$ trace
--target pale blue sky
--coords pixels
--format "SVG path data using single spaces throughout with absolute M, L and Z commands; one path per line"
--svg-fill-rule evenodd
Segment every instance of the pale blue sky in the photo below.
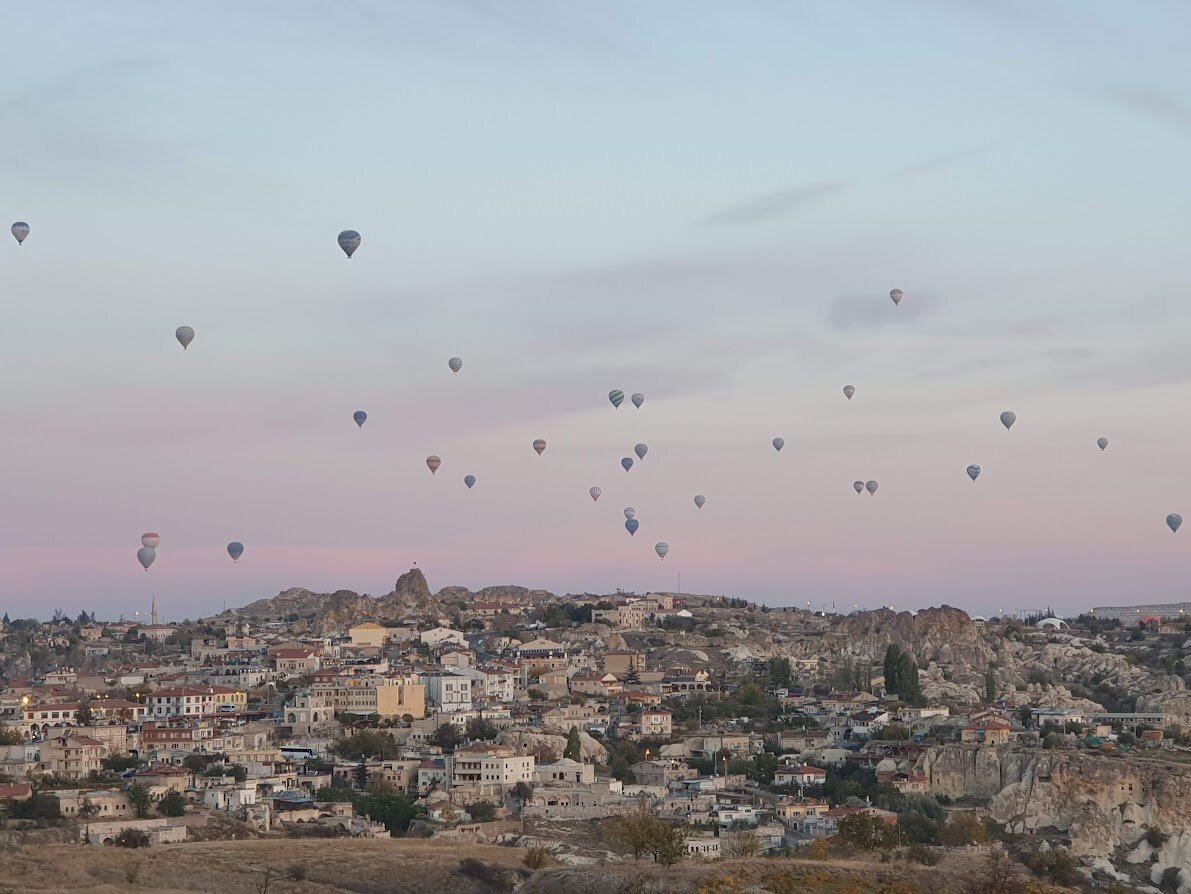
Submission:
M 27 244 L 0 242 L 4 302 L 0 503 L 0 602 L 13 616 L 83 608 L 131 614 L 155 595 L 167 615 L 194 615 L 296 586 L 382 592 L 416 559 L 436 586 L 513 582 L 565 591 L 671 587 L 748 596 L 777 604 L 955 604 L 975 610 L 1184 598 L 1189 545 L 1163 527 L 1167 512 L 1191 510 L 1182 474 L 1188 436 L 1186 159 L 1191 148 L 1190 8 L 1172 0 L 1133 4 L 919 0 L 815 3 L 289 2 L 237 4 L 37 2 L 7 9 L 0 56 L 0 220 L 31 223 Z M 134 562 L 141 530 L 161 532 L 159 559 L 148 576 Z M 606 404 L 611 387 L 647 394 L 643 411 Z M 334 236 L 348 226 L 364 234 L 357 257 L 346 262 Z M 617 463 L 641 439 L 650 457 L 627 477 Z M 623 532 L 622 506 L 634 504 L 642 524 L 635 540 Z M 877 498 L 853 496 L 854 478 L 881 480 Z M 171 336 L 185 322 L 198 333 L 185 355 Z M 235 538 L 248 550 L 236 568 L 222 551 Z M 996 420 L 1007 407 L 1020 417 L 1010 434 Z M 433 479 L 422 463 L 433 452 L 445 462 Z M 371 419 L 358 433 L 350 413 L 363 407 Z M 664 565 L 652 553 L 657 539 L 672 545 Z M 540 435 L 551 444 L 540 460 L 528 447 Z M 975 486 L 963 474 L 969 462 L 985 469 Z

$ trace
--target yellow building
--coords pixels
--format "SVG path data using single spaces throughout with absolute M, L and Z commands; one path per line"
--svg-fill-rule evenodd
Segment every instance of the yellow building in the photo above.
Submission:
M 366 621 L 351 627 L 348 632 L 351 639 L 351 643 L 353 647 L 369 646 L 383 649 L 388 639 L 388 629 L 376 622 Z

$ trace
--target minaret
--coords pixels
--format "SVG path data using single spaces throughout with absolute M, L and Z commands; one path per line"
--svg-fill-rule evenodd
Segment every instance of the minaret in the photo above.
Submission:
M 151 611 L 151 623 L 154 627 L 158 625 L 158 616 L 156 604 L 155 595 L 154 595 L 152 600 Z

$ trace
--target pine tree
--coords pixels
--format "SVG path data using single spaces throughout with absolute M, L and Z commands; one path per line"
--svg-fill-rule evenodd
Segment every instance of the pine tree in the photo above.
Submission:
M 582 744 L 579 731 L 577 726 L 572 726 L 568 735 L 567 743 L 563 753 L 563 757 L 580 763 L 582 759 Z
M 996 699 L 996 680 L 993 668 L 990 665 L 986 673 L 985 682 L 985 703 L 992 704 Z

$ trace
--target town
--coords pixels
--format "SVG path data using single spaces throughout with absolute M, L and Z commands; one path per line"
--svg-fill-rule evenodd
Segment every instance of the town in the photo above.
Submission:
M 1191 630 L 1181 607 L 1059 618 L 973 617 L 954 608 L 846 613 L 754 604 L 741 599 L 671 593 L 562 596 L 516 587 L 431 592 L 422 571 L 413 569 L 382 598 L 295 590 L 199 621 L 162 621 L 155 601 L 143 618 L 112 620 L 86 613 L 40 621 L 3 618 L 0 706 L 0 802 L 8 844 L 30 843 L 49 831 L 90 847 L 151 847 L 236 838 L 433 839 L 519 847 L 526 866 L 716 863 L 766 856 L 791 862 L 849 857 L 933 866 L 957 852 L 1056 885 L 1183 892 L 1191 882 L 1191 703 L 1184 685 Z

